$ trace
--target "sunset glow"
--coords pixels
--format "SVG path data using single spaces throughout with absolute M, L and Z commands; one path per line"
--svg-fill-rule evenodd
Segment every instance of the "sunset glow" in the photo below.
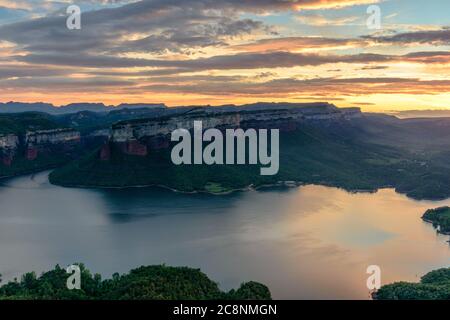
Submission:
M 239 104 L 261 101 L 292 102 L 327 101 L 340 107 L 359 106 L 365 111 L 382 111 L 424 109 L 448 109 L 450 99 L 450 32 L 448 17 L 450 2 L 443 0 L 428 0 L 426 7 L 419 1 L 397 0 L 262 0 L 173 0 L 114 1 L 96 0 L 62 1 L 40 0 L 18 1 L 0 0 L 0 101 L 47 102 L 59 105 L 74 102 L 102 102 L 106 104 L 133 103 L 164 103 L 169 106 Z M 81 7 L 81 30 L 68 30 L 66 9 L 71 3 Z M 377 5 L 381 11 L 381 29 L 370 29 L 367 25 L 369 5 Z

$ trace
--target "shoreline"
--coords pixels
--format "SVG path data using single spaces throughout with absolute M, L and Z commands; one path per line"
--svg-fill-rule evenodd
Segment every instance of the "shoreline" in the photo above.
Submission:
M 106 190 L 111 189 L 122 190 L 140 188 L 150 188 L 154 187 L 172 191 L 173 192 L 184 194 L 206 194 L 216 196 L 227 195 L 238 192 L 255 191 L 267 188 L 275 188 L 279 187 L 284 188 L 296 188 L 301 186 L 316 185 L 340 189 L 352 194 L 365 193 L 372 194 L 370 193 L 375 193 L 382 189 L 392 189 L 397 193 L 405 196 L 410 199 L 417 201 L 440 201 L 450 199 L 450 197 L 444 197 L 437 199 L 419 199 L 408 196 L 407 193 L 403 193 L 398 191 L 395 186 L 387 185 L 371 189 L 348 189 L 329 183 L 324 182 L 318 183 L 307 183 L 300 181 L 287 180 L 285 181 L 280 181 L 270 184 L 257 185 L 251 184 L 243 187 L 235 188 L 221 192 L 213 192 L 205 190 L 197 190 L 189 191 L 177 189 L 166 185 L 156 184 L 141 185 L 121 186 L 100 186 L 72 185 L 60 184 L 49 182 L 53 185 L 68 188 L 93 189 Z
M 9 175 L 0 176 L 0 183 L 4 180 L 29 175 L 35 174 L 55 169 L 59 167 L 59 165 L 51 165 L 37 169 L 34 169 L 28 170 L 21 172 Z
M 440 235 L 450 236 L 450 232 L 444 232 L 440 230 L 441 228 L 442 227 L 438 224 L 437 224 L 433 221 L 429 219 L 427 219 L 423 217 L 422 216 L 422 220 L 430 224 L 432 224 L 433 228 L 438 232 L 436 233 L 442 234 Z M 440 228 L 436 228 L 435 226 L 436 225 Z M 450 243 L 450 239 L 449 241 L 446 241 Z
M 284 188 L 296 188 L 301 186 L 314 185 L 336 188 L 343 190 L 350 193 L 376 193 L 379 189 L 388 188 L 395 189 L 392 187 L 386 186 L 374 189 L 354 189 L 350 190 L 335 185 L 324 183 L 307 183 L 300 181 L 286 180 L 288 181 L 279 181 L 275 183 L 259 185 L 256 186 L 253 184 L 220 192 L 215 192 L 204 190 L 197 190 L 189 191 L 177 189 L 166 185 L 156 184 L 121 186 L 95 186 L 60 184 L 49 182 L 53 185 L 66 188 L 71 188 L 109 190 L 107 189 L 116 190 L 121 190 L 141 188 L 150 188 L 154 187 L 169 190 L 173 192 L 184 194 L 207 194 L 216 196 L 227 195 L 238 192 L 254 191 L 267 188 L 275 188 L 279 187 Z
M 116 190 L 124 189 L 147 188 L 155 187 L 183 194 L 207 194 L 216 196 L 227 195 L 238 192 L 254 191 L 266 188 L 278 187 L 291 188 L 308 185 L 316 185 L 335 188 L 343 190 L 349 193 L 375 193 L 382 189 L 393 189 L 397 193 L 405 196 L 410 199 L 417 201 L 443 201 L 450 198 L 445 196 L 433 198 L 416 198 L 408 195 L 408 193 L 399 191 L 394 185 L 386 185 L 365 189 L 349 189 L 330 183 L 324 181 L 316 183 L 306 183 L 303 181 L 288 180 L 275 182 L 270 184 L 256 185 L 252 184 L 242 187 L 234 188 L 220 192 L 213 192 L 205 190 L 196 190 L 188 191 L 174 188 L 166 185 L 158 184 L 135 185 L 123 186 L 112 186 L 90 185 L 76 185 L 52 183 L 49 178 L 49 184 L 66 188 L 93 189 L 118 189 Z M 17 177 L 40 173 L 58 168 L 59 167 L 55 165 L 38 169 L 7 176 L 0 176 L 0 183 L 4 180 Z

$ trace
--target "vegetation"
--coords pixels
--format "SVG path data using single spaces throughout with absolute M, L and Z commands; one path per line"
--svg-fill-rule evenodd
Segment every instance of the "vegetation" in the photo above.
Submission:
M 26 159 L 22 156 L 16 156 L 12 166 L 8 166 L 4 165 L 0 162 L 0 178 L 14 176 L 23 174 L 27 174 L 39 171 L 57 167 L 65 164 L 71 161 L 73 158 L 66 154 L 40 154 L 35 160 L 31 161 Z
M 276 184 L 280 181 L 297 181 L 303 183 L 328 185 L 340 187 L 350 191 L 371 190 L 387 186 L 395 186 L 398 191 L 418 199 L 439 199 L 450 195 L 450 170 L 430 164 L 424 167 L 421 160 L 401 150 L 373 143 L 361 142 L 345 129 L 340 128 L 332 130 L 305 125 L 293 132 L 282 132 L 280 136 L 280 169 L 278 174 L 273 176 L 260 176 L 260 165 L 186 165 L 176 166 L 171 163 L 170 148 L 165 150 L 152 150 L 148 156 L 144 157 L 125 155 L 112 145 L 111 159 L 107 161 L 100 160 L 97 152 L 56 170 L 50 176 L 50 181 L 55 184 L 67 186 L 106 187 L 122 187 L 152 185 L 159 185 L 186 192 L 200 191 L 214 193 L 222 193 L 233 190 L 246 188 L 250 185 L 257 186 Z
M 12 281 L 0 287 L 0 299 L 45 300 L 55 299 L 60 300 L 192 300 L 241 299 L 264 300 L 271 299 L 270 290 L 265 286 L 256 282 L 243 283 L 239 289 L 228 292 L 222 292 L 216 283 L 212 281 L 203 273 L 199 270 L 185 267 L 169 267 L 164 265 L 156 266 L 143 266 L 122 275 L 115 273 L 111 279 L 102 280 L 99 274 L 92 274 L 83 264 L 79 264 L 81 271 L 81 290 L 68 290 L 67 285 L 67 278 L 71 275 L 58 265 L 52 270 L 44 273 L 38 278 L 34 272 L 24 274 L 20 281 Z
M 431 222 L 435 228 L 438 228 L 439 232 L 445 234 L 450 234 L 450 208 L 446 206 L 434 209 L 430 209 L 426 211 L 422 218 L 426 221 Z
M 450 300 L 450 268 L 443 268 L 429 273 L 422 277 L 420 283 L 415 283 L 399 282 L 383 286 L 373 295 L 373 298 L 379 300 Z
M 32 112 L 25 112 L 27 113 L 7 114 L 0 114 L 0 134 L 22 134 L 29 130 L 44 130 L 53 129 L 61 127 L 55 120 L 54 117 L 44 113 Z
M 80 159 L 66 165 L 71 159 L 62 154 L 53 153 L 46 157 L 32 161 L 20 161 L 24 151 L 20 150 L 11 167 L 0 164 L 0 177 L 22 174 L 53 167 L 60 167 L 50 175 L 51 183 L 66 186 L 107 187 L 123 187 L 147 185 L 158 185 L 187 192 L 199 191 L 219 194 L 248 187 L 276 184 L 281 181 L 294 181 L 307 184 L 319 184 L 340 187 L 350 191 L 375 190 L 381 187 L 393 187 L 398 191 L 416 199 L 438 200 L 450 197 L 450 166 L 448 162 L 450 143 L 450 128 L 445 119 L 402 120 L 382 115 L 365 115 L 363 119 L 340 122 L 303 123 L 295 132 L 282 132 L 280 138 L 280 172 L 274 176 L 260 176 L 260 165 L 222 165 L 218 166 L 194 165 L 174 166 L 170 159 L 170 150 L 152 150 L 147 157 L 126 156 L 113 148 L 111 161 L 100 161 L 98 151 L 91 152 L 96 145 L 83 145 L 77 156 L 85 155 Z M 124 109 L 102 114 L 87 111 L 57 116 L 34 112 L 15 114 L 0 114 L 0 133 L 22 133 L 28 130 L 49 129 L 59 127 L 71 127 L 86 134 L 98 129 L 107 128 L 113 123 L 126 119 L 139 119 L 159 116 L 159 110 Z
M 22 113 L 16 113 L 0 114 L 0 135 L 5 134 L 14 134 L 19 136 L 19 144 L 16 150 L 9 152 L 4 152 L 0 147 L 0 178 L 26 174 L 61 166 L 69 162 L 79 155 L 85 154 L 87 150 L 92 150 L 93 147 L 87 143 L 83 143 L 83 145 L 66 148 L 63 146 L 58 147 L 52 146 L 44 148 L 44 152 L 39 152 L 37 158 L 33 160 L 27 160 L 25 156 L 26 150 L 24 141 L 26 132 L 29 131 L 59 129 L 57 128 L 68 128 L 61 118 L 44 113 L 36 112 L 26 112 Z M 1 161 L 2 156 L 5 156 L 12 153 L 12 163 L 7 165 Z

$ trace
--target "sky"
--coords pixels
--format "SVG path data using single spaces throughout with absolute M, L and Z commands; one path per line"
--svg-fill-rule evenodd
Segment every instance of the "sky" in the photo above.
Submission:
M 59 105 L 75 102 L 102 102 L 106 104 L 133 103 L 164 103 L 170 106 L 240 104 L 258 102 L 329 102 L 341 107 L 357 106 L 367 111 L 450 109 L 450 1 L 446 0 L 168 0 L 0 0 L 0 101 L 47 102 Z M 69 29 L 67 9 L 71 4 L 81 8 L 80 29 Z M 373 10 L 379 10 L 379 21 L 376 15 Z

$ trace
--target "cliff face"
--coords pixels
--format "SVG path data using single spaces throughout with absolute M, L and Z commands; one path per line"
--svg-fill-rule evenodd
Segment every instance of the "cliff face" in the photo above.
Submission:
M 6 166 L 10 166 L 11 165 L 17 149 L 19 144 L 19 138 L 17 135 L 11 134 L 8 134 L 4 135 L 0 135 L 0 157 L 1 163 Z
M 35 160 L 41 152 L 46 152 L 50 154 L 55 151 L 58 152 L 69 150 L 80 143 L 80 133 L 72 129 L 55 129 L 51 130 L 28 131 L 22 136 L 12 134 L 0 135 L 0 158 L 3 164 L 7 166 L 11 166 L 14 159 L 21 154 L 28 160 Z
M 57 151 L 62 152 L 66 151 L 70 149 L 75 145 L 79 144 L 81 138 L 79 132 L 69 128 L 61 128 L 63 129 L 46 130 L 32 131 L 28 131 L 25 136 L 26 154 L 26 158 L 29 160 L 35 160 L 40 152 L 48 152 Z
M 167 148 L 169 144 L 169 137 L 171 132 L 180 128 L 192 130 L 194 121 L 202 121 L 203 129 L 214 128 L 256 128 L 279 129 L 283 131 L 293 131 L 303 122 L 324 121 L 343 121 L 363 116 L 359 108 L 350 108 L 340 109 L 331 104 L 324 103 L 322 104 L 302 105 L 290 104 L 260 104 L 237 107 L 233 106 L 219 107 L 206 107 L 187 109 L 183 112 L 157 118 L 123 121 L 112 126 L 110 142 L 116 145 L 123 153 L 142 156 L 147 155 L 149 150 L 154 149 Z M 102 152 L 101 159 L 108 160 L 105 156 L 109 152 Z
M 17 135 L 11 134 L 8 134 L 4 135 L 0 135 L 0 149 L 16 149 L 19 144 L 19 138 Z
M 211 116 L 205 113 L 194 113 L 171 117 L 147 120 L 127 121 L 113 126 L 111 138 L 113 142 L 125 142 L 137 139 L 141 139 L 147 137 L 164 136 L 168 135 L 174 130 L 182 128 L 189 130 L 193 129 L 193 124 L 195 120 L 201 120 L 203 124 L 203 128 L 209 128 L 225 126 L 230 127 L 238 127 L 240 123 L 240 116 L 238 113 L 234 114 L 226 114 Z
M 57 144 L 61 143 L 65 143 L 80 142 L 80 133 L 72 129 L 65 128 L 61 129 L 48 130 L 32 131 L 27 131 L 25 138 L 25 143 L 28 145 Z

